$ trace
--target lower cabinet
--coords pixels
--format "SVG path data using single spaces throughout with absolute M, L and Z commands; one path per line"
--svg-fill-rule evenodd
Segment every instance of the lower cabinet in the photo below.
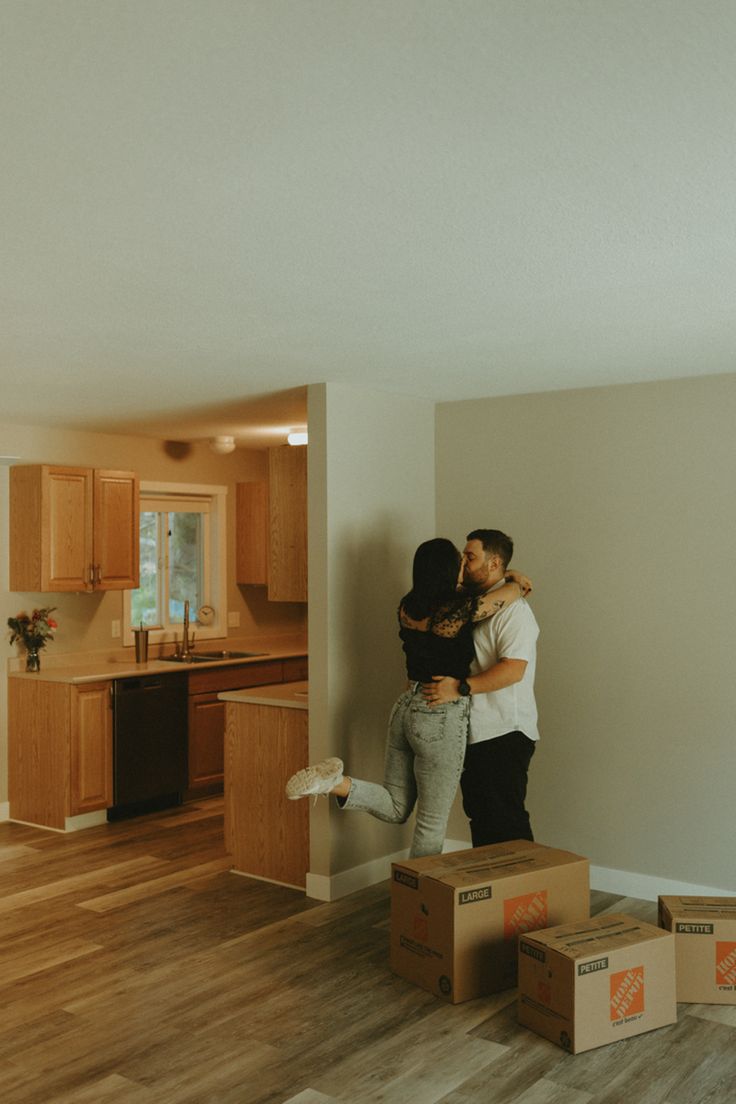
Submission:
M 75 684 L 11 677 L 8 681 L 8 779 L 10 814 L 11 819 L 63 830 L 76 826 L 69 821 L 73 818 L 113 806 L 113 705 L 111 681 Z M 207 668 L 188 672 L 188 790 L 183 794 L 186 800 L 222 792 L 224 775 L 225 707 L 216 696 L 222 691 L 283 682 L 299 681 L 307 678 L 307 657 L 289 657 L 235 666 Z
M 289 657 L 282 660 L 266 660 L 237 667 L 233 666 L 194 671 L 189 674 L 189 718 L 188 729 L 189 751 L 189 787 L 184 798 L 191 800 L 214 793 L 223 792 L 224 778 L 225 704 L 218 700 L 218 694 L 224 691 L 262 685 L 303 680 L 307 678 L 308 662 L 307 657 Z
M 10 678 L 9 683 L 8 763 L 10 818 L 57 829 L 72 827 L 68 822 L 72 817 L 108 808 L 112 803 L 112 703 L 110 681 L 74 685 Z
M 71 687 L 70 734 L 70 809 L 71 816 L 109 807 L 113 801 L 111 686 L 109 682 L 96 684 L 76 685 Z
M 188 727 L 189 741 L 189 789 L 193 796 L 201 792 L 211 792 L 217 789 L 222 789 L 224 765 L 225 704 L 218 700 L 217 691 L 189 695 Z

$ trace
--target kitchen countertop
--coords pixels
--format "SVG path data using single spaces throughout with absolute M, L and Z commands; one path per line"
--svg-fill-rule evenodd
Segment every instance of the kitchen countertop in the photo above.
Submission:
M 218 694 L 218 699 L 227 702 L 249 705 L 260 705 L 308 710 L 308 681 L 295 682 L 261 686 L 256 688 L 222 692 Z
M 81 684 L 91 682 L 153 675 L 206 670 L 216 667 L 247 665 L 281 659 L 307 656 L 306 642 L 296 637 L 251 638 L 225 643 L 226 650 L 250 651 L 263 653 L 246 658 L 216 659 L 207 662 L 179 663 L 152 658 L 146 663 L 137 663 L 130 656 L 114 657 L 102 655 L 98 658 L 88 655 L 76 662 L 71 656 L 65 665 L 63 656 L 56 657 L 44 667 L 45 654 L 41 654 L 41 672 L 9 671 L 9 677 L 49 682 Z M 207 642 L 202 651 L 215 650 L 217 642 Z

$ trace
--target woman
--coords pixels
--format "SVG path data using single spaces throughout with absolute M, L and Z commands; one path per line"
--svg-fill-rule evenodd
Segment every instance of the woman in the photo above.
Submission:
M 471 597 L 457 592 L 463 566 L 461 554 L 451 541 L 440 537 L 421 544 L 414 555 L 412 589 L 401 599 L 398 614 L 410 685 L 394 704 L 389 723 L 383 785 L 343 775 L 343 762 L 333 757 L 295 773 L 287 782 L 286 793 L 291 800 L 313 794 L 328 793 L 337 797 L 340 808 L 363 810 L 386 822 L 404 823 L 417 805 L 416 825 L 410 855 L 414 857 L 441 853 L 448 818 L 461 774 L 466 747 L 470 703 L 468 697 L 430 708 L 421 693 L 421 684 L 439 672 L 462 680 L 467 677 L 474 654 L 472 632 L 474 623 L 494 615 L 530 589 L 529 581 L 515 572 L 507 573 L 508 582 L 498 589 Z

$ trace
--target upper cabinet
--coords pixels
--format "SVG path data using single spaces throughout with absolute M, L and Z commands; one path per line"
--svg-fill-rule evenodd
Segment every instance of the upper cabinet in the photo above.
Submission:
M 241 584 L 250 585 L 267 585 L 269 552 L 268 541 L 268 485 L 264 482 L 237 483 L 236 492 L 236 509 L 237 521 L 236 544 L 236 581 Z
M 237 538 L 237 582 L 243 584 L 268 584 L 268 600 L 307 602 L 307 446 L 282 446 L 269 449 L 269 483 L 246 483 L 238 485 L 237 510 L 238 517 Z
M 71 592 L 136 588 L 139 584 L 139 485 L 136 473 L 43 465 L 14 466 L 10 472 L 10 589 L 20 591 Z

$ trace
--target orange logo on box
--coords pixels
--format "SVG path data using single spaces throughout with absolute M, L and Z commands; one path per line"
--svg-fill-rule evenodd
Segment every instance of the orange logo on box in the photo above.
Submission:
M 629 1016 L 644 1012 L 644 966 L 638 966 L 610 975 L 610 1017 L 613 1022 Z
M 548 895 L 547 890 L 541 890 L 535 893 L 508 899 L 504 902 L 504 939 L 510 940 L 523 933 L 548 927 Z
M 722 986 L 736 984 L 736 942 L 716 941 L 716 984 Z
M 413 928 L 413 935 L 416 940 L 427 942 L 428 938 L 428 918 L 421 914 L 414 915 Z

